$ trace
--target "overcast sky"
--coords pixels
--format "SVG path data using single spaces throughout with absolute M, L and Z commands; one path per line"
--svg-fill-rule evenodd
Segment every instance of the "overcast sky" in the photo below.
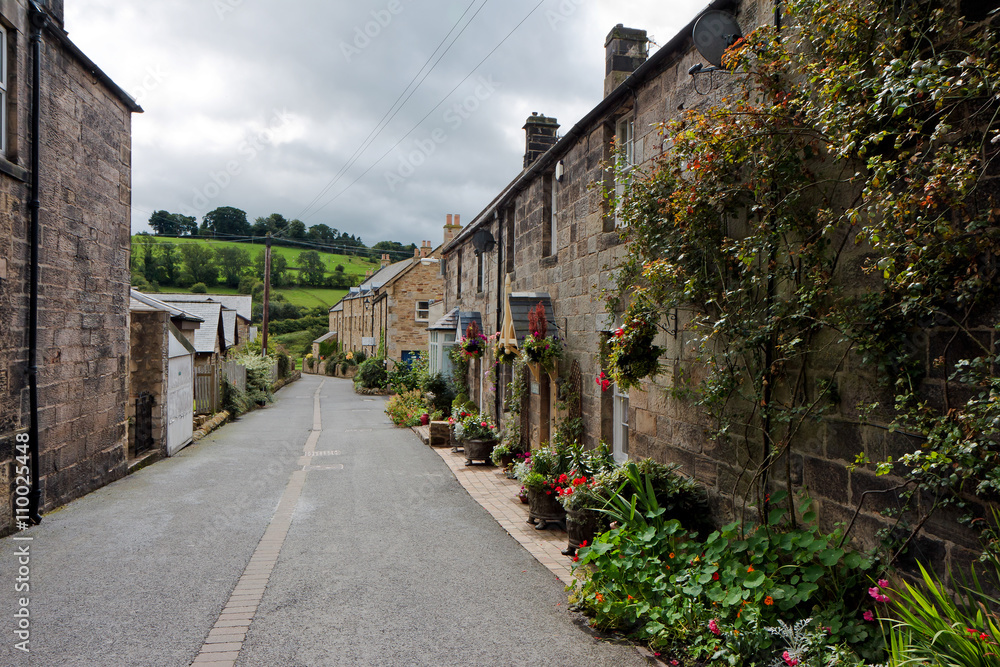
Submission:
M 440 242 L 446 213 L 460 213 L 468 223 L 520 171 L 524 150 L 523 122 L 534 110 L 557 118 L 566 132 L 600 100 L 603 90 L 605 36 L 616 23 L 647 30 L 655 43 L 664 44 L 707 4 L 707 0 L 283 0 L 148 0 L 132 4 L 116 0 L 66 0 L 65 26 L 75 43 L 146 109 L 133 117 L 133 232 L 143 231 L 153 209 L 201 216 L 220 205 L 245 209 L 250 219 L 274 213 L 358 235 L 369 245 L 382 240 Z M 412 95 L 373 141 L 367 138 L 411 82 Z

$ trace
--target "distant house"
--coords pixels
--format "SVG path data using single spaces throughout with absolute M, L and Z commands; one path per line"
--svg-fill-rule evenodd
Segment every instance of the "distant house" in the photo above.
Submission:
M 143 110 L 69 39 L 63 27 L 63 1 L 50 0 L 43 2 L 0 2 L 0 198 L 4 209 L 0 219 L 0 528 L 0 532 L 9 532 L 30 513 L 52 509 L 126 474 L 129 347 L 129 268 L 131 201 L 131 114 Z M 29 508 L 22 506 L 10 476 L 15 455 L 29 455 L 33 469 Z M 40 39 L 38 57 L 33 54 L 32 37 Z M 36 73 L 41 85 L 31 86 Z M 39 132 L 29 131 L 37 120 Z
M 130 342 L 130 393 L 128 405 L 130 459 L 152 456 L 172 455 L 191 442 L 193 430 L 194 372 L 195 349 L 182 332 L 196 330 L 205 322 L 201 317 L 132 289 L 130 301 Z
M 196 366 L 204 366 L 217 363 L 228 349 L 225 326 L 224 309 L 221 303 L 213 301 L 173 301 L 173 294 L 157 295 L 159 299 L 165 303 L 179 308 L 202 319 L 204 323 L 197 329 L 184 331 L 185 336 L 193 346 L 196 352 L 195 362 Z
M 256 334 L 251 328 L 252 314 L 252 297 L 248 295 L 230 295 L 208 294 L 178 293 L 160 293 L 155 296 L 161 300 L 173 303 L 210 302 L 220 303 L 224 308 L 223 313 L 227 347 L 235 347 L 254 340 Z
M 343 351 L 365 351 L 370 357 L 376 354 L 384 341 L 386 358 L 398 362 L 407 361 L 417 352 L 428 351 L 428 329 L 431 305 L 443 298 L 443 280 L 440 274 L 440 247 L 432 249 L 430 241 L 424 241 L 411 258 L 390 264 L 389 255 L 383 255 L 381 269 L 367 278 L 330 309 L 330 331 L 336 333 Z M 455 233 L 450 214 L 446 233 Z

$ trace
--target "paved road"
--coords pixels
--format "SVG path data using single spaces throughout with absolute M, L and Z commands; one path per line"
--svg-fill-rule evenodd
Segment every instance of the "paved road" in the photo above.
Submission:
M 47 516 L 40 526 L 0 541 L 0 665 L 81 666 L 183 666 L 206 661 L 206 638 L 235 613 L 247 581 L 262 582 L 249 627 L 228 664 L 269 667 L 340 665 L 647 665 L 629 648 L 600 642 L 585 632 L 567 610 L 563 585 L 507 535 L 456 481 L 442 460 L 407 430 L 393 428 L 382 411 L 383 399 L 356 397 L 347 381 L 308 376 L 281 391 L 275 404 L 229 425 L 180 453 Z M 16 650 L 18 550 L 30 549 L 30 655 Z

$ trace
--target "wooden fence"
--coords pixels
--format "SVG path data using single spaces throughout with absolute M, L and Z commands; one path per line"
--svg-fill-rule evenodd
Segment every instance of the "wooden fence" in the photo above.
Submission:
M 247 377 L 246 367 L 234 361 L 223 361 L 219 364 L 213 363 L 195 367 L 195 414 L 214 414 L 221 410 L 222 392 L 221 386 L 223 378 L 242 391 L 246 391 Z M 279 371 L 278 362 L 273 363 L 270 370 L 271 382 L 275 382 L 279 377 Z

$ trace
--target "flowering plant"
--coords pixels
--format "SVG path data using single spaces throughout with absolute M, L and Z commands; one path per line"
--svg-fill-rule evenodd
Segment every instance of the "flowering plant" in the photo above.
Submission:
M 493 338 L 494 340 L 493 344 L 494 360 L 499 363 L 508 365 L 513 364 L 514 360 L 519 356 L 517 349 L 512 347 L 509 351 L 506 343 L 501 343 L 499 339 L 501 334 L 498 331 Z
M 660 369 L 659 358 L 663 352 L 662 348 L 653 344 L 657 331 L 658 312 L 650 305 L 643 303 L 633 303 L 627 311 L 624 324 L 613 333 L 610 339 L 609 368 L 611 377 L 623 391 L 638 386 L 640 380 L 645 377 L 656 375 Z
M 521 347 L 527 360 L 533 363 L 540 363 L 547 372 L 554 371 L 556 362 L 563 356 L 563 347 L 559 337 L 547 335 L 547 322 L 543 303 L 539 302 L 535 309 L 529 313 L 529 332 L 523 340 Z
M 498 437 L 498 430 L 492 418 L 481 413 L 477 414 L 463 413 L 466 414 L 455 423 L 455 435 L 458 440 L 496 440 Z
M 458 341 L 458 346 L 463 352 L 466 358 L 472 359 L 481 357 L 485 349 L 488 338 L 481 332 L 476 322 L 471 322 L 466 329 L 466 335 Z

